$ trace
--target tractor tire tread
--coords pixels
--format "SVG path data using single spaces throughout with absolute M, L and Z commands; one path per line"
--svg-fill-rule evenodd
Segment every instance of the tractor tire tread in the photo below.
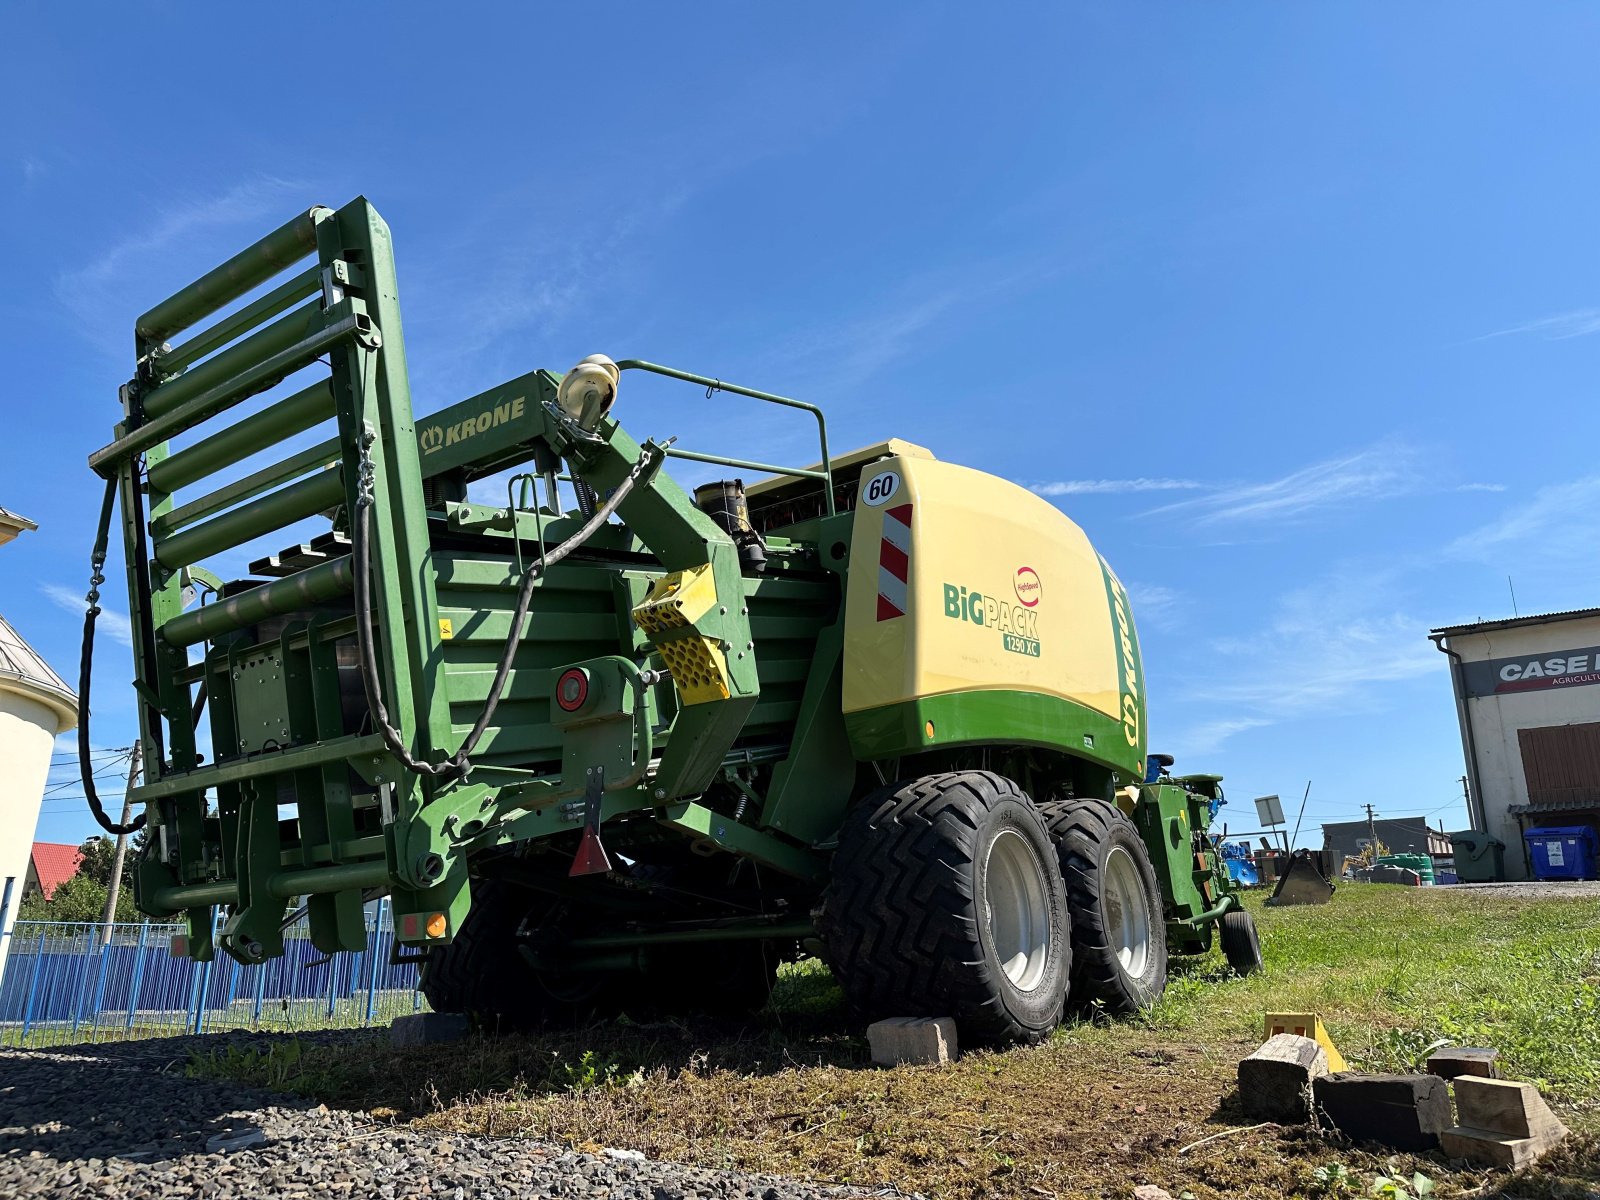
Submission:
M 1056 847 L 1073 917 L 1073 978 L 1069 994 L 1078 1008 L 1097 1004 L 1113 1016 L 1130 1016 L 1148 1006 L 1164 990 L 1167 974 L 1167 940 L 1161 893 L 1137 827 L 1122 811 L 1105 800 L 1070 800 L 1042 803 L 1039 809 Z M 1138 851 L 1132 855 L 1146 884 L 1152 920 L 1152 952 L 1160 955 L 1155 987 L 1135 992 L 1111 954 L 1101 919 L 1098 847 L 1120 836 Z
M 980 948 L 977 928 L 979 902 L 971 885 L 983 813 L 1010 801 L 1038 817 L 1031 801 L 1010 779 L 984 771 L 959 771 L 926 776 L 885 786 L 867 795 L 846 816 L 818 919 L 829 963 L 854 1008 L 869 1019 L 913 1015 L 956 1015 L 964 1041 L 986 1043 L 1040 1041 L 1059 1022 L 1064 985 L 1049 1018 L 1037 1027 L 1017 1021 L 997 995 L 1000 986 Z

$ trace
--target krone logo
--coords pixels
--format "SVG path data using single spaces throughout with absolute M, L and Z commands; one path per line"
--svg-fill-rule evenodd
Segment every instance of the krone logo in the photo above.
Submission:
M 1041 581 L 1037 572 L 1032 567 L 1022 566 L 1017 569 L 1014 576 L 1014 589 L 1020 603 L 1027 608 L 1036 607 L 1041 597 Z
M 441 448 L 444 442 L 444 434 L 440 426 L 434 425 L 423 430 L 419 437 L 420 448 L 424 454 L 430 454 Z

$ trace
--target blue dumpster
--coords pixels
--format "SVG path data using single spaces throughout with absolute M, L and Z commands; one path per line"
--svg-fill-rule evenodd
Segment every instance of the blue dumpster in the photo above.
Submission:
M 1541 827 L 1525 831 L 1524 837 L 1535 880 L 1600 880 L 1600 841 L 1589 827 Z

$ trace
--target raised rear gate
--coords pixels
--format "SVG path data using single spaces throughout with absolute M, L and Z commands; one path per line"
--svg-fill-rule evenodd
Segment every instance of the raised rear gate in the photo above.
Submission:
M 449 942 L 468 908 L 467 861 L 472 850 L 567 835 L 637 811 L 682 838 L 733 837 L 743 853 L 798 878 L 815 879 L 821 866 L 805 848 L 830 830 L 850 790 L 850 763 L 835 764 L 829 801 L 797 803 L 795 729 L 813 729 L 838 666 L 839 582 L 793 553 L 766 573 L 743 572 L 735 540 L 658 469 L 665 455 L 760 468 L 755 464 L 634 442 L 607 414 L 618 368 L 581 365 L 568 382 L 611 388 L 601 405 L 546 371 L 529 373 L 413 425 L 388 228 L 362 198 L 337 211 L 315 207 L 148 312 L 137 323 L 137 375 L 123 390 L 125 420 L 90 464 L 121 490 L 142 733 L 151 770 L 133 798 L 146 804 L 152 845 L 140 858 L 137 893 L 146 912 L 188 916 L 188 953 L 208 958 L 217 905 L 229 906 L 219 943 L 243 962 L 277 955 L 290 900 L 303 899 L 315 943 L 327 953 L 364 945 L 363 902 L 389 890 L 401 941 Z M 757 772 L 789 779 L 724 825 L 698 799 L 712 785 L 746 789 Z M 471 502 L 467 484 L 532 459 L 535 470 L 509 479 L 504 506 Z M 553 704 L 552 683 L 563 669 L 582 673 L 586 700 L 569 712 Z M 699 610 L 663 623 L 645 619 L 661 597 L 702 595 Z M 555 472 L 564 461 L 583 511 L 561 512 Z M 789 471 L 817 489 L 832 510 L 827 466 Z M 643 363 L 622 364 L 680 378 L 699 378 Z M 719 385 L 814 412 L 809 405 Z

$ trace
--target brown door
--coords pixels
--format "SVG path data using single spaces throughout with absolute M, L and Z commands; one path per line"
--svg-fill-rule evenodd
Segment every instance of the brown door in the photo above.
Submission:
M 1550 727 L 1520 729 L 1518 735 L 1530 806 L 1551 807 L 1564 804 L 1600 805 L 1600 722 Z

